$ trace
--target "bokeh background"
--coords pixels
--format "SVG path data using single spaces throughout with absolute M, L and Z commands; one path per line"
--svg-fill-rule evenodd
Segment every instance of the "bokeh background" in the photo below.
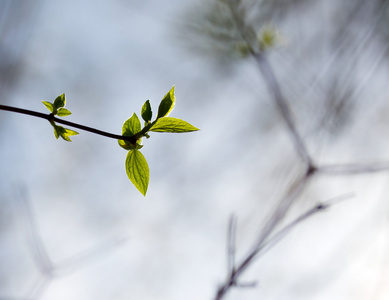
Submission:
M 171 115 L 190 122 L 202 130 L 191 134 L 152 134 L 142 150 L 149 163 L 151 174 L 149 190 L 145 198 L 132 186 L 125 173 L 124 163 L 126 152 L 113 140 L 82 131 L 70 143 L 54 138 L 52 127 L 43 120 L 0 110 L 0 299 L 40 299 L 44 300 L 79 299 L 212 299 L 218 286 L 227 276 L 227 228 L 230 214 L 237 216 L 237 261 L 244 256 L 290 184 L 303 170 L 285 126 L 252 59 L 245 57 L 226 8 L 231 0 L 195 1 L 116 0 L 108 1 L 41 0 L 25 1 L 0 0 L 0 103 L 45 112 L 41 100 L 53 101 L 57 95 L 66 92 L 68 108 L 74 113 L 67 120 L 119 134 L 123 123 L 134 111 L 139 115 L 142 104 L 149 98 L 155 111 L 161 99 L 172 86 L 176 86 L 177 105 Z M 320 163 L 381 164 L 389 161 L 389 56 L 389 0 L 253 0 L 240 3 L 246 19 L 259 31 L 265 26 L 272 26 L 278 30 L 278 44 L 267 55 L 293 112 L 295 122 L 315 160 Z M 253 264 L 243 279 L 257 282 L 257 288 L 232 289 L 226 299 L 387 299 L 389 295 L 389 220 L 388 172 L 346 176 L 316 176 L 298 199 L 288 215 L 292 219 L 317 203 L 347 193 L 355 196 L 300 224 L 283 240 Z

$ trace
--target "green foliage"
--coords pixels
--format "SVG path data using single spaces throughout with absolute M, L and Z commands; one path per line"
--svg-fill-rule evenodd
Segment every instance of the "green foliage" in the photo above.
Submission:
M 147 100 L 142 107 L 141 111 L 141 115 L 144 121 L 145 121 L 145 125 L 150 122 L 152 118 L 152 114 L 151 105 L 149 100 Z
M 141 131 L 141 125 L 140 121 L 138 117 L 134 112 L 133 115 L 123 124 L 122 131 L 122 135 L 125 136 L 132 136 Z
M 66 116 L 70 115 L 71 113 L 68 109 L 61 107 L 59 108 L 58 108 L 57 112 L 57 116 L 63 117 Z
M 42 102 L 51 113 L 55 112 L 54 111 L 54 107 L 52 103 L 47 101 L 42 101 Z
M 55 124 L 56 123 L 51 123 L 54 129 L 54 133 L 56 138 L 58 139 L 60 137 L 67 141 L 71 142 L 71 140 L 69 137 L 69 136 L 73 136 L 78 134 L 78 132 L 71 130 Z
M 118 139 L 119 146 L 128 151 L 125 163 L 126 172 L 129 179 L 140 192 L 145 196 L 149 185 L 149 168 L 146 159 L 139 150 L 143 147 L 142 142 L 143 137 L 149 138 L 149 132 L 161 132 L 180 133 L 196 131 L 199 129 L 187 122 L 177 118 L 168 117 L 175 105 L 174 85 L 171 90 L 164 96 L 159 105 L 158 112 L 156 119 L 152 122 L 152 111 L 149 99 L 144 103 L 141 109 L 141 115 L 144 122 L 144 127 L 142 128 L 141 122 L 136 113 L 135 113 L 128 119 L 124 123 L 122 127 L 122 139 Z M 46 101 L 41 101 L 50 112 L 48 119 L 54 130 L 54 134 L 57 139 L 60 137 L 67 141 L 71 141 L 70 137 L 78 134 L 77 132 L 60 126 L 55 123 L 56 119 L 55 116 L 62 117 L 68 116 L 72 113 L 64 107 L 66 103 L 65 93 L 55 99 L 53 103 Z
M 148 164 L 145 158 L 141 152 L 137 148 L 129 151 L 127 155 L 125 165 L 126 163 L 126 172 L 128 177 L 137 189 L 145 196 L 148 188 L 149 180 L 149 169 Z
M 125 140 L 119 140 L 118 142 L 121 147 L 128 151 L 125 165 L 127 174 L 130 180 L 139 191 L 145 196 L 149 182 L 149 168 L 145 158 L 139 149 L 142 148 L 141 141 L 143 137 L 149 138 L 148 132 L 163 132 L 180 133 L 200 130 L 187 122 L 177 118 L 167 117 L 174 107 L 175 103 L 174 87 L 164 96 L 160 103 L 158 111 L 157 118 L 151 123 L 152 111 L 150 102 L 148 99 L 143 105 L 141 111 L 141 115 L 146 124 L 141 129 L 141 124 L 139 119 L 135 113 L 123 124 L 122 135 L 129 138 Z
M 57 109 L 65 106 L 66 102 L 65 95 L 64 93 L 60 95 L 54 100 L 53 106 Z
M 200 130 L 189 123 L 180 119 L 169 117 L 164 117 L 159 119 L 155 122 L 155 124 L 151 127 L 150 131 L 157 132 L 164 132 L 179 133 L 190 132 Z
M 55 116 L 64 117 L 70 115 L 71 113 L 68 109 L 64 108 L 64 107 L 66 103 L 66 98 L 64 93 L 56 97 L 56 98 L 53 103 L 46 101 L 42 101 L 42 102 L 45 106 L 51 113 L 50 115 L 54 118 Z M 54 134 L 57 140 L 60 137 L 66 141 L 72 142 L 69 136 L 73 136 L 78 134 L 78 132 L 71 130 L 55 124 L 54 120 L 52 119 L 51 118 L 50 123 L 54 129 Z
M 175 104 L 174 85 L 171 90 L 165 95 L 161 102 L 159 106 L 158 112 L 157 119 L 168 116 L 173 109 Z

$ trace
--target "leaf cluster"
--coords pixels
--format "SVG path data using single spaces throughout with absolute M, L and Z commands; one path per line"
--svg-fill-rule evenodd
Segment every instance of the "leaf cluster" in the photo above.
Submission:
M 71 142 L 70 136 L 73 136 L 78 134 L 78 132 L 69 129 L 62 126 L 57 125 L 54 120 L 54 116 L 63 117 L 70 115 L 72 113 L 67 109 L 65 108 L 66 102 L 66 98 L 64 93 L 56 97 L 56 98 L 53 103 L 52 103 L 48 101 L 42 101 L 42 102 L 45 106 L 51 113 L 50 114 L 51 119 L 49 119 L 51 125 L 53 126 L 54 130 L 54 134 L 57 140 L 60 137 L 65 140 Z
M 146 160 L 142 153 L 139 150 L 143 147 L 142 142 L 143 137 L 149 138 L 149 132 L 161 132 L 180 133 L 197 131 L 199 129 L 187 122 L 178 118 L 168 117 L 175 105 L 176 100 L 173 86 L 171 90 L 164 96 L 159 105 L 156 119 L 151 122 L 153 114 L 149 99 L 144 103 L 141 110 L 141 116 L 144 122 L 144 125 L 142 129 L 141 121 L 135 113 L 127 120 L 124 123 L 122 129 L 122 135 L 132 139 L 126 140 L 118 140 L 119 145 L 124 149 L 129 151 L 127 155 L 125 165 L 127 174 L 129 179 L 140 192 L 145 195 L 147 191 L 149 182 L 149 168 Z
M 46 101 L 42 101 L 43 103 L 50 112 L 49 116 L 44 116 L 54 128 L 54 134 L 57 139 L 60 137 L 67 141 L 71 141 L 70 136 L 77 135 L 78 132 L 65 128 L 56 124 L 55 121 L 113 138 L 117 139 L 120 146 L 128 152 L 125 162 L 127 176 L 137 189 L 145 196 L 148 188 L 149 180 L 149 169 L 148 164 L 144 156 L 139 150 L 143 147 L 142 140 L 144 137 L 149 138 L 149 132 L 163 132 L 180 133 L 196 131 L 200 129 L 183 120 L 169 116 L 175 105 L 176 100 L 173 86 L 171 90 L 164 96 L 159 105 L 157 115 L 154 121 L 152 121 L 153 113 L 149 99 L 144 103 L 141 109 L 141 116 L 144 122 L 143 127 L 139 118 L 135 112 L 131 117 L 125 121 L 122 127 L 122 135 L 115 135 L 78 124 L 59 120 L 54 116 L 63 117 L 72 114 L 69 110 L 65 108 L 66 101 L 65 94 L 58 96 L 53 103 Z

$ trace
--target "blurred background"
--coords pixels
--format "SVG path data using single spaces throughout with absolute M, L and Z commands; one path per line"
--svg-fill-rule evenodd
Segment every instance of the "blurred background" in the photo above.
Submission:
M 155 112 L 162 97 L 175 84 L 177 103 L 172 115 L 190 122 L 202 131 L 188 134 L 152 134 L 142 150 L 148 161 L 151 175 L 148 193 L 144 198 L 127 179 L 124 166 L 126 152 L 113 140 L 82 131 L 70 143 L 54 138 L 52 127 L 43 120 L 0 110 L 0 299 L 40 299 L 44 300 L 79 299 L 213 299 L 218 286 L 227 277 L 227 228 L 230 214 L 237 216 L 237 261 L 245 255 L 289 186 L 304 170 L 286 129 L 253 59 L 246 55 L 239 33 L 231 20 L 231 5 L 258 33 L 265 25 L 277 29 L 277 44 L 267 55 L 292 111 L 295 122 L 316 162 L 323 164 L 385 163 L 389 161 L 389 0 L 298 0 L 126 1 L 122 0 L 104 1 L 22 1 L 0 0 L 0 104 L 47 112 L 40 100 L 53 101 L 60 93 L 66 93 L 68 107 L 73 113 L 68 120 L 113 133 L 120 133 L 123 122 L 135 112 L 139 115 L 142 104 L 149 98 Z M 347 176 L 317 176 L 310 182 L 289 213 L 291 220 L 318 202 L 352 192 L 354 197 L 300 224 L 288 236 L 252 265 L 242 279 L 258 282 L 257 288 L 233 289 L 225 299 L 387 299 L 389 295 L 389 219 L 388 172 Z

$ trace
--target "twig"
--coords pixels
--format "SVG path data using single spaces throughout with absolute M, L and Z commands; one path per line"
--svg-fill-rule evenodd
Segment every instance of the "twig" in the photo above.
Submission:
M 134 142 L 134 137 L 124 136 L 111 133 L 103 131 L 76 123 L 71 122 L 52 116 L 52 114 L 46 114 L 30 110 L 3 105 L 0 105 L 0 110 L 8 111 L 23 114 L 45 119 L 49 121 L 54 121 L 58 123 L 73 127 L 99 135 L 114 139 L 120 140 L 124 140 Z

